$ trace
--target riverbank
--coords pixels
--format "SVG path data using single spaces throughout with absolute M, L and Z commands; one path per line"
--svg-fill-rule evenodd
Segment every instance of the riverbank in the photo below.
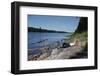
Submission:
M 76 45 L 68 47 L 62 48 L 64 47 L 59 47 L 51 48 L 47 47 L 39 48 L 38 51 L 42 52 L 35 55 L 29 55 L 28 59 L 29 61 L 34 60 L 48 60 L 63 59 L 73 59 L 77 58 L 75 59 L 80 58 L 87 58 L 87 32 L 82 32 L 84 33 L 76 33 L 70 36 L 69 39 L 64 39 L 64 43 L 71 43 L 75 41 L 76 39 L 79 40 L 78 45 Z M 61 43 L 60 45 L 62 45 Z

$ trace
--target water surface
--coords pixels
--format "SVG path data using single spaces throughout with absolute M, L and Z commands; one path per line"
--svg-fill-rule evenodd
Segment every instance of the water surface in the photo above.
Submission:
M 37 32 L 28 32 L 28 49 L 33 49 L 43 47 L 47 45 L 50 45 L 51 43 L 51 45 L 58 41 L 60 41 L 64 39 L 64 38 L 68 38 L 66 37 L 70 35 L 69 33 L 45 33 L 41 32 L 43 33 Z M 41 52 L 38 50 L 33 50 L 35 51 L 30 51 L 27 53 L 32 54 L 37 54 Z

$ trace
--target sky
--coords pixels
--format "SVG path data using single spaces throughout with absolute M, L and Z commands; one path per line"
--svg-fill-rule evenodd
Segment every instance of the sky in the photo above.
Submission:
M 32 27 L 39 28 L 41 27 L 43 29 L 53 30 L 60 31 L 70 32 L 74 32 L 76 29 L 79 23 L 80 17 L 72 16 L 57 16 L 43 15 L 28 15 L 28 27 Z

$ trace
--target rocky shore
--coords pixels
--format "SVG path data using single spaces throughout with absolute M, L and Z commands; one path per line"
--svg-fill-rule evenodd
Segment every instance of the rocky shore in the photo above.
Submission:
M 29 61 L 36 60 L 49 60 L 62 59 L 71 59 L 79 56 L 77 55 L 82 53 L 83 54 L 84 52 L 84 50 L 81 45 L 75 45 L 73 46 L 72 46 L 64 48 L 63 47 L 50 49 L 50 48 L 47 47 L 39 48 L 40 53 L 39 53 L 35 55 L 29 55 L 28 59 Z M 86 56 L 85 55 L 80 55 L 79 59 L 80 58 L 85 58 Z

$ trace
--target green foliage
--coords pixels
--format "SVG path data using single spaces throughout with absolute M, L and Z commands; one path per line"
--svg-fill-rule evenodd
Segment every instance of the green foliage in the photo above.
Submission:
M 71 40 L 78 39 L 81 41 L 87 41 L 88 34 L 86 33 L 88 32 L 80 32 L 82 33 L 78 33 L 72 34 L 70 38 Z
M 66 40 L 64 41 L 68 43 L 73 42 L 78 39 L 81 43 L 84 48 L 87 44 L 88 42 L 88 36 L 87 32 L 82 32 L 80 33 L 73 33 L 68 39 L 64 39 Z

